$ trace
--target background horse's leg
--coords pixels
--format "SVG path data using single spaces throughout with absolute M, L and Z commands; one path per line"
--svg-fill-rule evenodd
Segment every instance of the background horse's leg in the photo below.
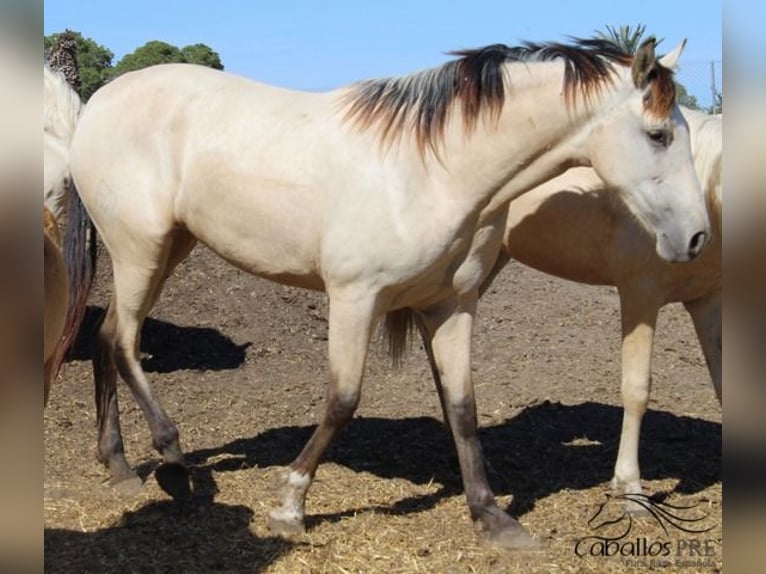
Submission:
M 471 376 L 470 353 L 472 332 L 476 303 L 476 297 L 462 305 L 450 305 L 422 313 L 423 325 L 429 336 L 438 378 L 442 382 L 444 415 L 450 426 L 460 463 L 465 493 L 471 516 L 488 541 L 509 549 L 529 548 L 536 546 L 536 542 L 517 521 L 499 508 L 487 479 L 483 456 L 478 436 L 475 400 Z
M 684 303 L 685 307 L 691 316 L 711 377 L 718 400 L 722 403 L 722 307 L 721 292 L 719 291 L 711 295 L 694 301 Z
M 625 493 L 642 493 L 638 455 L 639 442 L 642 419 L 647 407 L 651 386 L 651 358 L 654 334 L 660 303 L 648 299 L 645 292 L 634 293 L 621 289 L 620 293 L 622 324 L 622 382 L 621 389 L 624 409 L 622 429 L 612 485 L 613 488 Z M 639 510 L 632 506 L 629 510 Z
M 431 342 L 431 336 L 427 326 L 423 318 L 419 313 L 415 313 L 415 322 L 421 335 L 422 340 L 429 364 L 437 393 L 441 406 L 444 419 L 444 423 L 451 435 L 452 431 L 447 414 L 447 407 L 445 401 L 444 391 L 438 367 L 436 363 Z
M 270 513 L 269 529 L 287 535 L 304 529 L 305 499 L 320 460 L 333 439 L 351 419 L 359 402 L 362 378 L 370 338 L 377 313 L 375 297 L 366 292 L 355 297 L 345 293 L 339 294 L 328 292 L 330 296 L 329 315 L 329 359 L 331 378 L 327 393 L 324 416 L 300 454 L 290 466 L 281 506 Z

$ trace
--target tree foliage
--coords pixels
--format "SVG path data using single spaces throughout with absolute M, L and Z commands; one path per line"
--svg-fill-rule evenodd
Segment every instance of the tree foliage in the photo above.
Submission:
M 699 110 L 701 109 L 698 102 L 696 97 L 688 93 L 685 87 L 679 82 L 675 82 L 676 88 L 676 99 L 678 104 L 695 110 Z
M 632 55 L 643 41 L 646 28 L 644 24 L 639 24 L 634 28 L 629 25 L 622 25 L 618 27 L 610 25 L 606 25 L 604 30 L 594 30 L 594 37 L 612 42 Z M 678 104 L 693 109 L 698 110 L 702 109 L 694 95 L 689 94 L 685 86 L 679 82 L 675 80 L 676 92 L 676 97 Z M 716 113 L 716 110 L 720 110 L 720 97 L 717 100 L 710 109 L 706 110 L 710 113 Z M 658 38 L 657 45 L 663 40 Z
M 224 69 L 217 53 L 205 44 L 195 44 L 180 48 L 161 41 L 154 40 L 148 42 L 131 53 L 123 57 L 115 66 L 113 72 L 114 77 L 132 71 L 155 65 L 166 63 L 194 63 L 218 69 Z
M 200 43 L 187 46 L 180 50 L 185 62 L 201 65 L 220 70 L 224 69 L 223 65 L 218 54 L 205 44 Z
M 100 45 L 90 38 L 84 38 L 80 32 L 69 31 L 75 38 L 77 46 L 77 61 L 82 84 L 80 96 L 86 102 L 94 92 L 108 81 L 124 73 L 163 63 L 184 62 L 202 65 L 223 70 L 223 65 L 218 54 L 207 45 L 200 43 L 190 45 L 180 48 L 162 41 L 154 40 L 148 42 L 131 53 L 124 56 L 117 64 L 113 65 L 114 54 L 108 49 Z M 44 37 L 44 51 L 46 60 L 60 33 L 55 33 Z
M 716 90 L 714 101 L 712 105 L 708 110 L 708 113 L 715 114 L 722 113 L 722 92 Z
M 113 53 L 107 48 L 97 43 L 90 38 L 83 37 L 81 33 L 69 31 L 74 36 L 77 47 L 77 60 L 81 82 L 80 96 L 84 102 L 100 87 L 110 79 L 112 68 Z M 55 33 L 44 37 L 44 52 L 46 60 L 60 33 Z
M 184 61 L 180 49 L 165 42 L 153 40 L 148 42 L 131 53 L 125 55 L 115 66 L 113 72 L 114 77 L 121 75 L 128 72 L 137 70 L 154 65 L 166 63 L 176 63 Z
M 646 30 L 646 26 L 642 24 L 638 24 L 634 29 L 629 25 L 623 25 L 618 28 L 611 25 L 606 25 L 604 30 L 596 30 L 594 33 L 596 38 L 606 40 L 611 42 L 622 48 L 626 52 L 630 54 L 634 54 L 642 42 Z

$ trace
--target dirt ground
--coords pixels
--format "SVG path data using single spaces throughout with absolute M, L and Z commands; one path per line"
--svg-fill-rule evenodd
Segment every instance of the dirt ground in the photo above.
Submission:
M 240 272 L 199 246 L 173 277 L 143 330 L 144 365 L 160 399 L 177 426 L 191 467 L 194 496 L 190 501 L 174 501 L 160 489 L 152 473 L 160 462 L 139 409 L 120 382 L 120 404 L 127 457 L 146 481 L 141 492 L 126 494 L 107 485 L 107 472 L 95 459 L 95 412 L 88 337 L 110 294 L 108 257 L 101 252 L 99 276 L 81 341 L 53 389 L 45 415 L 45 571 L 67 573 L 94 572 L 531 572 L 717 571 L 722 568 L 721 414 L 690 320 L 680 305 L 667 306 L 660 315 L 654 357 L 654 386 L 642 436 L 640 456 L 646 491 L 703 519 L 706 532 L 689 533 L 668 525 L 665 532 L 651 516 L 636 518 L 619 556 L 578 555 L 578 541 L 595 533 L 587 521 L 607 499 L 621 421 L 618 299 L 615 290 L 559 281 L 514 263 L 505 268 L 481 302 L 474 342 L 474 371 L 481 436 L 492 485 L 501 503 L 544 543 L 539 552 L 512 554 L 481 544 L 467 515 L 455 452 L 444 427 L 425 356 L 417 340 L 400 370 L 393 369 L 380 339 L 372 343 L 358 415 L 329 451 L 308 496 L 306 533 L 287 540 L 272 536 L 266 527 L 267 513 L 277 500 L 280 470 L 298 454 L 320 416 L 328 373 L 326 303 L 324 295 L 276 285 Z M 658 554 L 656 544 L 668 543 L 669 555 Z

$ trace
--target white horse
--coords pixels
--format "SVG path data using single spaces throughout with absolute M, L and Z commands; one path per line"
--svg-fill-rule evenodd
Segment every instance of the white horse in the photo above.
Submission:
M 81 100 L 62 75 L 54 72 L 44 65 L 44 211 L 44 388 L 44 404 L 47 404 L 50 388 L 58 372 L 66 351 L 73 342 L 83 317 L 95 267 L 95 236 L 89 233 L 91 224 L 77 194 L 69 194 L 67 203 L 67 191 L 69 183 L 69 148 L 81 110 Z M 59 227 L 66 218 L 66 233 L 62 242 Z
M 638 459 L 639 436 L 642 418 L 648 404 L 651 378 L 651 357 L 655 326 L 660 308 L 671 302 L 683 302 L 692 319 L 718 397 L 721 401 L 722 341 L 721 305 L 722 282 L 722 117 L 681 108 L 690 127 L 691 143 L 697 173 L 702 183 L 712 225 L 711 242 L 699 257 L 685 264 L 670 264 L 657 256 L 654 236 L 590 167 L 574 168 L 523 195 L 511 202 L 498 270 L 511 258 L 558 277 L 587 284 L 617 286 L 622 316 L 622 392 L 624 407 L 624 420 L 613 481 L 614 488 L 631 494 L 642 492 Z
M 44 182 L 44 203 L 58 223 L 63 224 L 66 210 L 66 189 L 69 173 L 69 149 L 82 107 L 81 100 L 62 75 L 51 70 L 48 66 L 44 64 Z
M 441 377 L 445 411 L 455 441 L 471 516 L 488 539 L 511 549 L 535 543 L 520 524 L 499 508 L 487 481 L 477 431 L 470 358 L 470 342 L 479 288 L 496 262 L 502 242 L 507 205 L 513 198 L 575 164 L 591 164 L 603 179 L 622 191 L 655 231 L 657 252 L 668 261 L 686 261 L 699 254 L 711 230 L 691 156 L 687 125 L 675 103 L 671 68 L 683 46 L 658 63 L 652 38 L 633 57 L 598 39 L 511 47 L 500 45 L 460 52 L 444 66 L 402 77 L 362 82 L 325 93 L 305 93 L 276 88 L 207 68 L 187 65 L 162 65 L 122 76 L 96 92 L 84 110 L 70 150 L 72 177 L 113 261 L 114 293 L 98 336 L 95 365 L 99 429 L 99 456 L 117 480 L 137 480 L 124 455 L 115 389 L 117 373 L 126 381 L 150 425 L 154 444 L 165 460 L 155 476 L 169 490 L 189 487 L 177 430 L 154 396 L 138 357 L 140 328 L 173 270 L 199 240 L 243 270 L 283 283 L 326 291 L 329 297 L 329 356 L 331 376 L 324 418 L 289 470 L 282 505 L 270 514 L 270 528 L 286 534 L 303 528 L 305 497 L 325 448 L 356 412 L 370 334 L 382 316 L 419 316 Z

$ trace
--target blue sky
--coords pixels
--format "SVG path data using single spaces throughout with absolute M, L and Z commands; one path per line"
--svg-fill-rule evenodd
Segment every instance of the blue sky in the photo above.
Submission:
M 659 50 L 671 50 L 684 36 L 690 39 L 680 64 L 709 77 L 709 61 L 722 59 L 722 2 L 707 0 L 642 0 L 626 2 L 621 0 L 391 0 L 372 2 L 361 0 L 265 0 L 164 0 L 44 0 L 45 34 L 73 29 L 114 51 L 115 61 L 150 40 L 160 40 L 179 46 L 203 42 L 219 53 L 226 70 L 283 87 L 313 90 L 329 89 L 363 78 L 397 75 L 444 63 L 446 51 L 495 43 L 516 44 L 523 40 L 563 40 L 567 35 L 588 36 L 607 25 L 645 24 L 648 31 L 665 40 Z

